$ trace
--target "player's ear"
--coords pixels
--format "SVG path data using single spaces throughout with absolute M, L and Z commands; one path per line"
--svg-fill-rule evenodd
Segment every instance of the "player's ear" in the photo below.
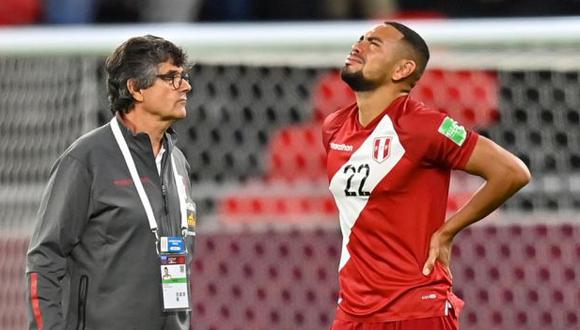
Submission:
M 392 74 L 392 77 L 393 81 L 401 81 L 414 74 L 414 73 L 417 68 L 415 61 L 407 59 L 402 59 L 395 64 L 394 70 Z
M 137 81 L 134 79 L 128 79 L 127 82 L 127 89 L 131 95 L 134 100 L 138 102 L 142 102 L 144 97 L 142 91 L 142 89 L 138 88 Z

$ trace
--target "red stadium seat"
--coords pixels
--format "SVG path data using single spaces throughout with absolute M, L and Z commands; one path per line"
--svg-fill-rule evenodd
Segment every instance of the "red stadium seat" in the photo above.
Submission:
M 312 97 L 314 108 L 314 117 L 313 122 L 322 123 L 325 117 L 337 110 L 355 102 L 355 96 L 351 89 L 343 82 L 338 71 L 330 71 L 320 77 L 313 90 Z
M 497 74 L 493 72 L 481 71 L 462 71 L 428 70 L 414 88 L 412 94 L 427 105 L 446 113 L 467 127 L 471 128 L 475 127 L 484 128 L 496 122 L 499 118 L 498 103 L 499 84 Z
M 240 189 L 236 189 L 223 195 L 217 211 L 221 221 L 227 223 L 267 223 L 282 219 L 287 223 L 309 221 L 319 222 L 324 221 L 336 221 L 336 208 L 329 192 L 323 185 L 310 185 L 302 186 L 284 181 L 257 183 Z
M 337 229 L 301 229 L 222 232 L 206 232 L 199 237 L 193 264 L 192 303 L 196 329 L 327 329 L 334 316 L 337 298 L 337 265 L 340 252 L 341 238 Z M 468 329 L 516 330 L 578 329 L 580 313 L 577 307 L 580 303 L 580 290 L 577 284 L 580 273 L 580 227 L 575 218 L 571 224 L 547 225 L 498 225 L 474 226 L 461 233 L 454 242 L 454 251 L 452 262 L 456 294 L 465 299 L 466 304 L 461 316 L 462 327 Z M 0 238 L 0 281 L 5 284 L 0 287 L 0 329 L 21 329 L 26 328 L 24 286 L 25 256 L 27 238 Z
M 325 155 L 321 139 L 321 126 L 317 123 L 287 127 L 282 129 L 275 133 L 269 145 L 268 152 L 268 171 L 266 175 L 270 180 L 285 180 L 292 181 L 296 179 L 303 180 L 311 180 L 318 181 L 326 176 L 325 168 Z

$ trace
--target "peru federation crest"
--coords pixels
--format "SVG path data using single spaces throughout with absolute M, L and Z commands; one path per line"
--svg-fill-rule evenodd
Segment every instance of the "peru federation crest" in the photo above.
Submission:
M 372 156 L 374 160 L 380 163 L 382 162 L 389 157 L 391 141 L 392 141 L 392 137 L 390 136 L 381 136 L 383 137 L 378 137 L 374 139 L 373 146 L 373 154 Z

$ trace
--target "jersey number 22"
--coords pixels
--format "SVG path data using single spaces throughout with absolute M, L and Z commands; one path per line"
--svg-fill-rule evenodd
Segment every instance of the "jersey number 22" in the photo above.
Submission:
M 370 192 L 363 190 L 365 183 L 370 173 L 370 168 L 368 164 L 364 163 L 359 166 L 358 168 L 350 164 L 346 165 L 344 169 L 344 174 L 349 175 L 347 179 L 346 186 L 344 190 L 346 197 L 363 196 L 370 196 Z M 358 190 L 353 189 L 353 178 L 358 175 L 359 176 L 363 176 L 358 186 Z

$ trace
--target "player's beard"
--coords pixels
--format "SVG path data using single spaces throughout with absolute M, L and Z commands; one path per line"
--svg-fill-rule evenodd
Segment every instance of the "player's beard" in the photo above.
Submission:
M 374 81 L 368 79 L 363 75 L 362 70 L 357 71 L 353 72 L 348 71 L 346 66 L 341 69 L 341 78 L 353 91 L 358 92 L 364 92 L 373 90 L 378 87 L 378 83 Z

